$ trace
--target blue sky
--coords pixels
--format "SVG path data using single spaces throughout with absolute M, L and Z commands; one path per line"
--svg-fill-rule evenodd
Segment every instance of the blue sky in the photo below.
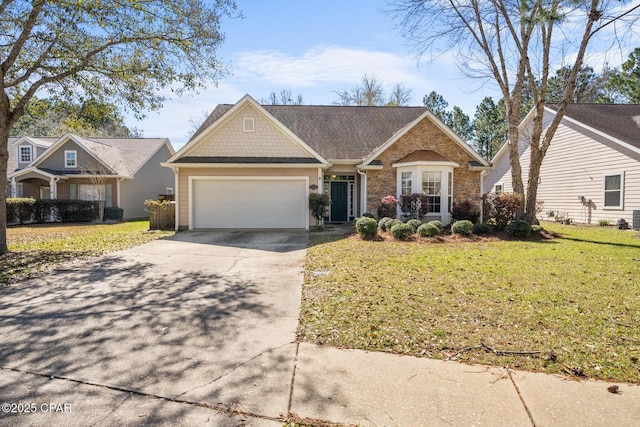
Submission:
M 386 0 L 236 0 L 245 18 L 225 18 L 221 25 L 227 39 L 219 51 L 219 59 L 229 65 L 231 73 L 200 93 L 178 97 L 167 91 L 168 100 L 159 112 L 148 112 L 148 117 L 141 122 L 131 118 L 127 120 L 128 126 L 142 128 L 146 137 L 168 137 L 177 150 L 187 141 L 192 128 L 189 118 L 200 118 L 220 103 L 234 103 L 247 93 L 259 101 L 273 91 L 291 90 L 294 95 L 301 94 L 306 104 L 332 104 L 338 98 L 334 91 L 347 90 L 359 83 L 363 74 L 373 75 L 389 90 L 395 83 L 402 83 L 412 90 L 411 105 L 422 105 L 422 98 L 433 89 L 445 97 L 450 107 L 459 106 L 472 117 L 476 107 L 485 96 L 493 96 L 496 100 L 501 96 L 494 86 L 485 82 L 464 77 L 456 66 L 453 55 L 445 54 L 430 62 L 424 60 L 418 61 L 417 55 L 401 36 L 392 18 L 382 12 L 386 7 Z

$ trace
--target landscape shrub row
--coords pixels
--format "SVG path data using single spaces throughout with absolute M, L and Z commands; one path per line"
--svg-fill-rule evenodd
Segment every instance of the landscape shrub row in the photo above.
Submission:
M 436 220 L 425 223 L 415 219 L 411 219 L 405 222 L 389 217 L 385 217 L 377 221 L 370 215 L 364 215 L 355 221 L 356 232 L 365 239 L 371 239 L 378 236 L 378 230 L 389 233 L 397 240 L 407 240 L 416 234 L 421 237 L 434 237 L 441 234 L 444 228 L 442 223 Z M 452 222 L 450 227 L 451 233 L 465 236 L 490 234 L 493 230 L 498 228 L 497 226 L 484 223 L 474 223 L 469 220 L 459 220 Z M 508 236 L 519 239 L 527 239 L 532 233 L 541 232 L 543 227 L 537 226 L 531 226 L 528 222 L 521 220 L 512 220 L 505 226 L 504 231 Z
M 75 222 L 89 222 L 97 220 L 99 216 L 98 202 L 79 200 L 45 199 L 19 198 L 8 198 L 6 203 L 7 211 L 6 219 L 8 224 L 42 223 L 49 222 L 60 222 L 64 223 Z M 105 208 L 105 219 L 122 219 L 123 211 L 118 208 Z

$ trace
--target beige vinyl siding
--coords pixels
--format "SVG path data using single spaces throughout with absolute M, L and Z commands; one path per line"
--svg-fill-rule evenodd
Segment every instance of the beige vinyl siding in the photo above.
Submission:
M 268 120 L 251 105 L 247 105 L 219 127 L 212 135 L 207 136 L 205 140 L 193 149 L 185 154 L 186 156 L 225 157 L 311 157 L 311 155 L 275 125 L 272 121 Z M 244 132 L 244 118 L 254 119 L 254 130 L 250 132 Z
M 309 186 L 314 184 L 320 187 L 323 183 L 319 181 L 318 168 L 213 168 L 180 168 L 179 173 L 178 203 L 179 205 L 179 228 L 187 228 L 189 219 L 189 177 L 192 176 L 309 176 Z M 315 224 L 314 219 L 310 217 L 310 224 Z
M 594 135 L 588 136 L 561 124 L 542 164 L 538 194 L 538 199 L 544 201 L 543 220 L 547 217 L 547 213 L 552 210 L 568 214 L 575 222 L 588 223 L 588 206 L 579 201 L 581 196 L 591 201 L 591 224 L 601 219 L 617 220 L 623 218 L 631 223 L 633 210 L 640 210 L 640 154 L 614 148 L 618 146 L 601 137 Z M 610 172 L 624 172 L 623 209 L 604 209 L 604 176 Z M 529 161 L 529 150 L 522 158 L 527 165 Z
M 120 182 L 120 206 L 124 211 L 124 219 L 143 218 L 148 217 L 148 213 L 145 209 L 144 201 L 148 199 L 157 199 L 159 194 L 165 194 L 167 188 L 173 188 L 175 183 L 174 174 L 172 170 L 161 166 L 160 163 L 166 161 L 171 155 L 168 148 L 165 144 L 136 172 L 132 180 L 128 178 Z M 118 200 L 114 199 L 114 205 Z
M 537 199 L 544 201 L 543 210 L 539 219 L 551 219 L 547 213 L 554 210 L 567 215 L 575 222 L 584 223 L 589 222 L 589 205 L 591 205 L 591 223 L 596 223 L 601 219 L 607 219 L 614 222 L 621 218 L 631 223 L 633 210 L 640 210 L 640 154 L 624 148 L 606 138 L 590 132 L 579 126 L 563 121 L 556 133 L 542 164 L 538 189 Z M 624 172 L 623 209 L 604 209 L 604 176 L 610 172 Z M 508 152 L 504 152 L 500 158 L 496 159 L 495 169 L 484 178 L 484 192 L 492 191 L 496 183 L 504 185 L 503 192 L 513 192 Z M 530 154 L 528 146 L 522 144 L 523 151 L 520 158 L 525 189 L 527 185 Z M 583 196 L 587 203 L 581 201 Z

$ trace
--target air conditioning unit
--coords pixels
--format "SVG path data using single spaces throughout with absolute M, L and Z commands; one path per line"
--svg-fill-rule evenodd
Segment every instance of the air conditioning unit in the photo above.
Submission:
M 640 232 L 640 210 L 634 210 L 632 216 L 632 228 L 635 230 L 639 230 Z

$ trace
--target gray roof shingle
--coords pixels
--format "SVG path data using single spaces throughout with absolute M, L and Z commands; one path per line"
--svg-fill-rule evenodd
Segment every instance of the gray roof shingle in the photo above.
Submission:
M 575 120 L 586 125 L 627 143 L 635 147 L 640 148 L 640 104 L 569 104 L 567 108 L 565 116 Z M 557 105 L 548 105 L 547 106 L 557 112 Z
M 313 149 L 326 159 L 363 159 L 375 149 L 381 146 L 395 134 L 418 118 L 427 111 L 427 107 L 386 107 L 340 106 L 290 105 L 262 105 L 266 110 Z M 234 106 L 229 104 L 219 104 L 192 137 L 191 140 L 214 123 Z

